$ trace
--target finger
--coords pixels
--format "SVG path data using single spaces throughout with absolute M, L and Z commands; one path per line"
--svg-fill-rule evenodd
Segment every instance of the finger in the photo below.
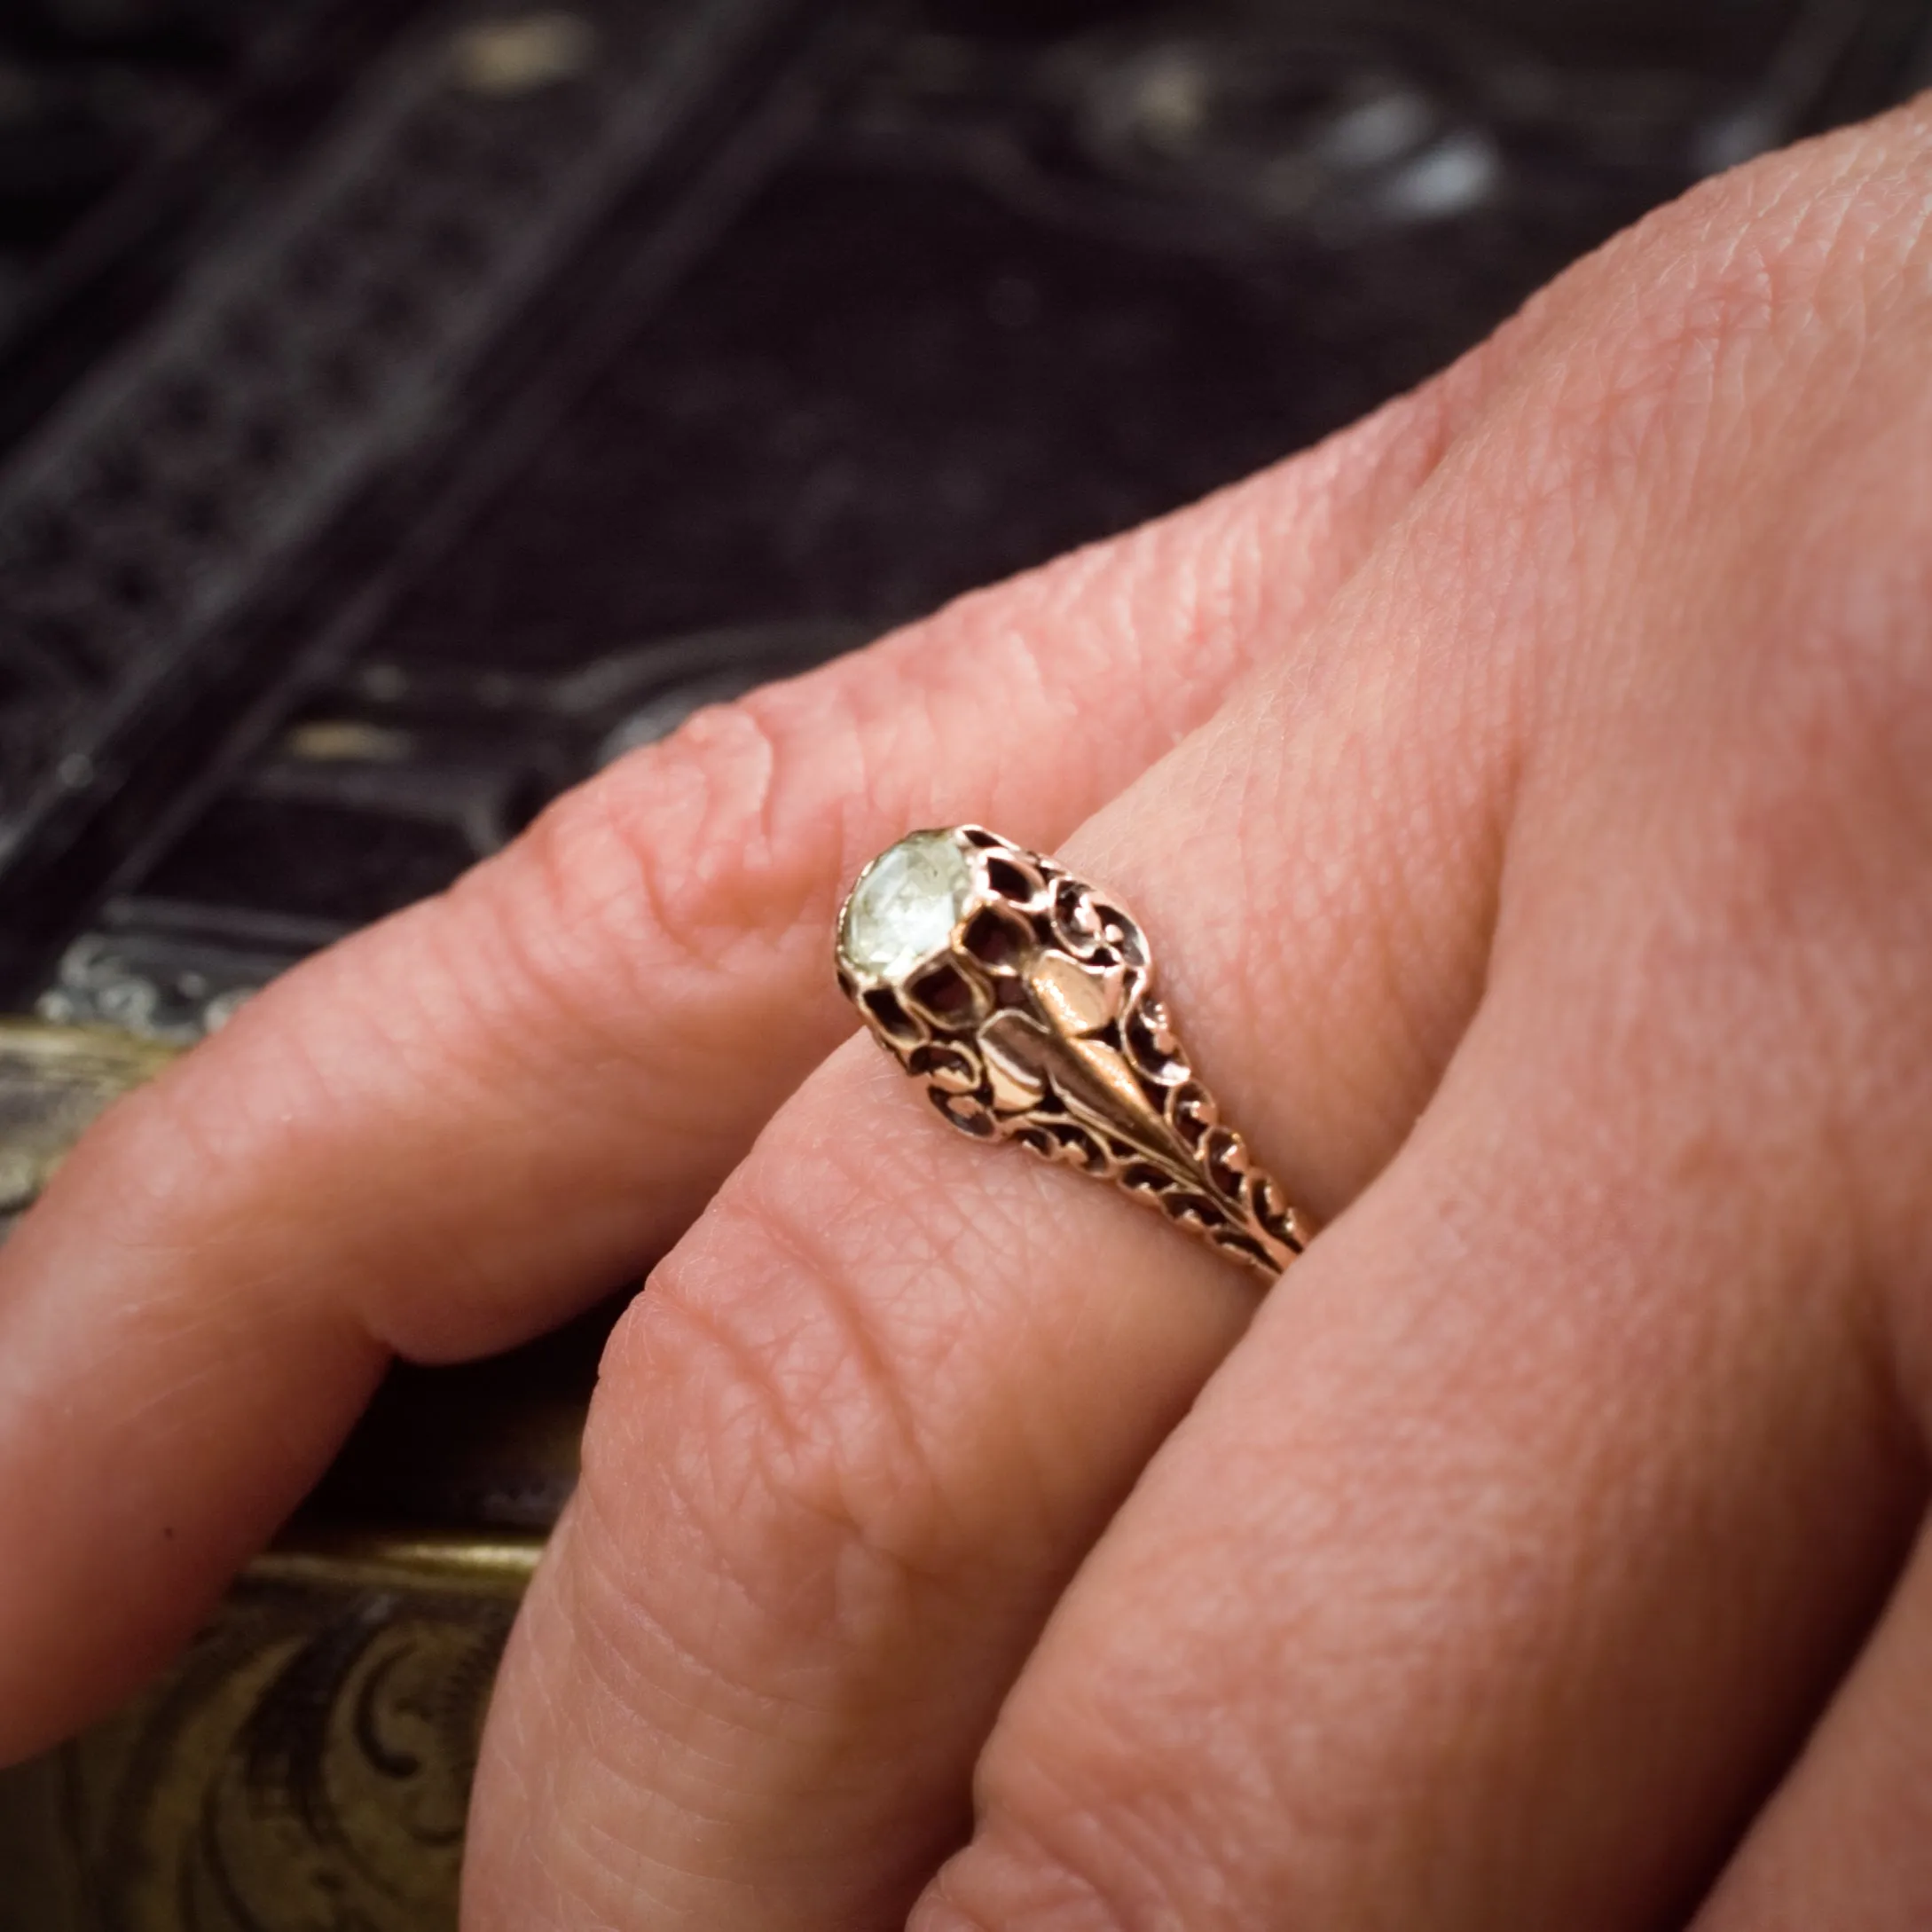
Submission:
M 894 1923 L 962 1825 L 968 1767 L 1007 1684 L 1078 1557 L 1244 1324 L 1254 1298 L 1245 1281 L 1107 1188 L 954 1136 L 868 1041 L 852 1041 L 794 1098 L 625 1316 L 605 1359 L 577 1499 L 537 1584 L 499 1682 L 474 1811 L 467 1899 L 474 1930 L 586 1924 L 849 1929 Z M 1292 1190 L 1332 1206 L 1385 1160 L 1421 1105 L 1481 986 L 1509 732 L 1488 713 L 1490 680 L 1415 645 L 1386 654 L 1337 651 L 1263 680 L 1081 830 L 1069 858 L 1121 891 L 1146 924 L 1199 1067 L 1259 1148 L 1285 1150 Z
M 440 1359 L 504 1346 L 555 1319 L 641 1264 L 695 1210 L 775 1103 L 848 1025 L 826 965 L 824 936 L 842 876 L 910 823 L 982 814 L 1049 843 L 1208 711 L 1244 663 L 1299 634 L 1436 459 L 1466 374 L 1263 478 L 1171 520 L 966 602 L 849 661 L 700 719 L 561 803 L 512 849 L 453 889 L 288 975 L 157 1087 L 113 1114 L 83 1144 L 6 1250 L 0 1293 L 0 1757 L 30 1749 L 111 1697 L 185 1634 L 221 1581 L 311 1480 L 392 1349 Z
M 978 1831 L 912 1915 L 913 1932 L 1019 1926 L 1088 1932 L 1173 1925 L 1209 1932 L 1302 1924 L 1492 1932 L 1539 1924 L 1611 1932 L 1682 1923 L 1755 1798 L 1796 1742 L 1881 1594 L 1920 1497 L 1916 1454 L 1868 1374 L 1868 1337 L 1855 1333 L 1858 1265 L 1833 1223 L 1829 1187 L 1780 1170 L 1733 1190 L 1688 1190 L 1661 1135 L 1619 1133 L 1617 1085 L 1590 1054 L 1550 1048 L 1577 1024 L 1547 1009 L 1496 1025 L 1496 986 L 1413 1143 L 1296 1268 L 1103 1536 L 1010 1695 L 978 1772 Z M 1689 1131 L 1725 1164 L 1707 1119 Z M 1834 1909 L 1790 1922 L 1856 1926 Z
M 1239 1322 L 1191 1252 L 1091 1184 L 946 1140 L 915 1099 L 884 1115 L 879 1072 L 847 1054 L 801 1093 L 626 1319 L 607 1362 L 577 1504 L 506 1668 L 478 1792 L 468 1895 L 472 1925 L 856 1926 L 892 1923 L 925 1865 L 958 1827 L 965 1764 L 1049 1605 Z M 1183 747 L 1081 833 L 1068 856 L 1123 892 L 1152 933 L 1198 1063 L 1259 1146 L 1317 1206 L 1346 1200 L 1400 1143 L 1480 993 L 1503 821 L 1524 755 L 1523 716 L 1553 613 L 1538 593 L 1579 551 L 1621 598 L 1559 614 L 1575 626 L 1645 625 L 1682 613 L 1690 585 L 1600 548 L 1652 482 L 1614 462 L 1598 495 L 1549 489 L 1548 396 L 1528 395 L 1517 419 L 1485 421 L 1330 610 L 1315 647 Z M 1615 834 L 1655 817 L 1655 764 L 1635 755 L 1680 694 L 1644 691 L 1609 765 L 1632 776 L 1606 821 Z M 1607 925 L 1582 889 L 1558 920 L 1582 936 L 1552 993 L 1598 983 L 1614 993 L 1597 1048 L 1617 1063 L 1630 1023 L 1619 981 L 1592 979 Z M 1575 880 L 1645 879 L 1607 834 Z M 1583 1139 L 1575 1113 L 1551 1104 L 1525 1143 Z M 1721 868 L 1663 914 L 1730 897 Z M 1869 1559 L 1868 1523 L 1850 1524 L 1842 1571 Z M 1723 544 L 1693 556 L 1727 589 Z M 1622 455 L 1631 420 L 1619 417 L 1604 442 Z M 1653 516 L 1683 507 L 1668 491 L 1650 491 Z M 1543 768 L 1583 758 L 1572 734 Z M 1550 808 L 1560 844 L 1575 814 Z
M 1694 1922 L 1694 1932 L 1806 1932 L 1827 1925 L 1835 1932 L 1914 1932 L 1932 1921 L 1932 1546 L 1922 1535 L 1918 1550 L 1870 1645 Z
M 1731 462 L 1767 460 L 1751 419 L 1697 418 L 1694 465 L 1594 475 L 1566 499 L 1590 595 L 1563 613 L 1561 678 L 1539 688 L 1536 734 L 1520 773 L 1484 1003 L 1413 1140 L 1276 1295 L 1107 1530 L 1009 1700 L 979 1772 L 980 1831 L 914 1919 L 919 1932 L 1012 1925 L 1073 1928 L 1557 1925 L 1611 1932 L 1681 1922 L 1813 1718 L 1882 1598 L 1923 1503 L 1922 1455 L 1887 1365 L 1895 1346 L 1881 1310 L 1923 1285 L 1925 1104 L 1932 1020 L 1919 993 L 1932 930 L 1922 840 L 1926 720 L 1916 671 L 1928 499 L 1897 487 L 1928 428 L 1901 365 L 1920 348 L 1908 332 L 1810 404 L 1763 383 L 1806 489 L 1726 490 Z M 1897 180 L 1814 205 L 1783 268 L 1899 213 L 1916 239 L 1923 205 Z M 1674 613 L 1734 612 L 1634 676 L 1579 679 L 1575 656 L 1606 636 L 1675 637 Z M 1893 296 L 1882 249 L 1850 287 L 1791 282 L 1796 353 L 1818 352 L 1818 317 Z M 1779 337 L 1777 309 L 1753 312 L 1748 353 Z M 1630 529 L 1661 525 L 1677 536 L 1625 554 Z

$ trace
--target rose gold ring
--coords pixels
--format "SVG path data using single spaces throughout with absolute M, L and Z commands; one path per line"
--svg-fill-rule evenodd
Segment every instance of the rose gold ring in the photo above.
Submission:
M 1154 990 L 1149 949 L 1140 927 L 1110 895 L 1047 859 L 973 825 L 911 833 L 873 860 L 859 876 L 838 915 L 837 978 L 873 1032 L 955 1127 L 980 1140 L 1012 1139 L 1037 1154 L 1113 1182 L 1182 1227 L 1273 1280 L 1308 1245 L 1315 1227 L 1256 1163 L 1194 1072 Z

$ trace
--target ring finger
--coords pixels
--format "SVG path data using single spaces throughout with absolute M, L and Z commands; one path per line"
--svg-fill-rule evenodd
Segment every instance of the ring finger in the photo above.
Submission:
M 473 1927 L 629 1924 L 839 1928 L 892 1923 L 963 1829 L 968 1769 L 1001 1697 L 1071 1571 L 1253 1312 L 1245 1276 L 1088 1181 L 953 1136 L 862 1041 L 807 1083 L 634 1306 L 611 1346 L 586 1441 L 583 1486 L 529 1605 L 500 1684 L 478 1790 L 467 1896 Z M 1317 1211 L 1345 1200 L 1393 1152 L 1479 997 L 1509 738 L 1480 674 L 1446 678 L 1421 649 L 1319 653 L 1295 688 L 1257 687 L 1085 828 L 1073 855 L 1172 944 L 1162 978 L 1198 1066 L 1257 1147 L 1295 1157 L 1288 1174 Z M 1304 852 L 1347 852 L 1346 868 L 1310 868 Z

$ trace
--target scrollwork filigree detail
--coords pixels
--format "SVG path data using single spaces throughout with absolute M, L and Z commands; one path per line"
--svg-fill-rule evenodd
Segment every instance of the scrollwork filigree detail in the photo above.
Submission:
M 1312 1222 L 1288 1202 L 1193 1071 L 1174 1025 L 1154 990 L 1150 949 L 1141 927 L 1112 895 L 982 828 L 969 826 L 910 838 L 929 852 L 949 839 L 957 856 L 941 854 L 944 866 L 966 865 L 947 938 L 909 965 L 877 966 L 853 939 L 853 906 L 868 890 L 868 867 L 841 917 L 840 981 L 872 1030 L 954 1127 L 980 1140 L 1011 1140 L 1037 1156 L 1115 1182 L 1181 1227 L 1272 1279 L 1312 1238 Z

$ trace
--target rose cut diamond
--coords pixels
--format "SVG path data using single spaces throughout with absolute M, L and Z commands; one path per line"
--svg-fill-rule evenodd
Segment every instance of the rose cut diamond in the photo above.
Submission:
M 859 877 L 845 909 L 839 937 L 840 950 L 848 966 L 863 979 L 895 981 L 947 945 L 973 891 L 973 874 L 969 860 L 948 833 L 930 831 L 910 834 L 877 857 Z

